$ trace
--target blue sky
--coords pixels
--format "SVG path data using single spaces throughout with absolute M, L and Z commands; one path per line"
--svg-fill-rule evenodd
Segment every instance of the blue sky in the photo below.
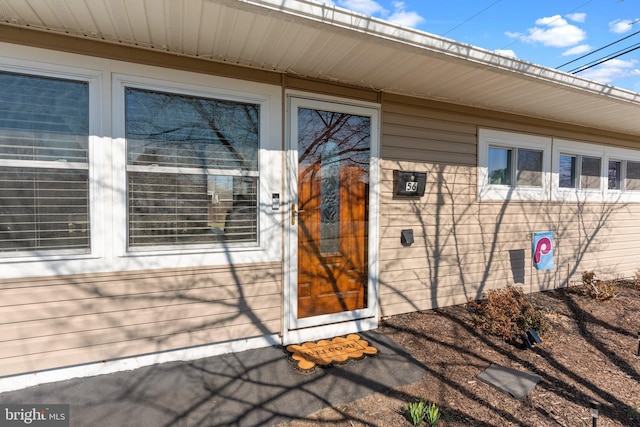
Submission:
M 337 6 L 386 20 L 527 61 L 568 72 L 596 61 L 634 48 L 638 49 L 577 73 L 582 77 L 634 91 L 640 92 L 640 0 L 535 0 L 531 1 L 515 0 L 353 0 L 323 0 Z M 587 57 L 577 59 L 591 52 Z

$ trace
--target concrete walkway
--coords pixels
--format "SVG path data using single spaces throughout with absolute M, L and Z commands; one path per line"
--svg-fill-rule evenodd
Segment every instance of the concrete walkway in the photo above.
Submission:
M 425 368 L 388 337 L 376 332 L 368 332 L 359 334 L 379 349 L 380 354 L 340 366 L 321 369 L 306 374 L 297 371 L 289 361 L 282 348 L 272 347 L 213 357 L 190 362 L 172 362 L 124 372 L 42 385 L 22 390 L 0 394 L 0 403 L 43 404 L 70 403 L 70 426 L 136 426 L 269 426 L 304 417 L 323 408 L 353 401 L 375 392 L 383 391 L 420 380 L 425 372 Z

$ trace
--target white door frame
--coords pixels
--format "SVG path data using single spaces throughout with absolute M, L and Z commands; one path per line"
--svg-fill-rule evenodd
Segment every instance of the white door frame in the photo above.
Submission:
M 284 276 L 284 306 L 283 345 L 338 336 L 377 328 L 379 319 L 378 296 L 379 199 L 380 183 L 379 173 L 380 119 L 380 108 L 378 104 L 356 102 L 335 97 L 311 96 L 306 92 L 288 91 L 286 95 L 286 112 L 285 191 L 287 203 L 284 210 L 286 216 L 284 221 L 285 233 Z M 370 117 L 371 125 L 369 187 L 368 273 L 367 308 L 358 310 L 298 319 L 297 315 L 298 301 L 298 265 L 297 261 L 298 243 L 298 221 L 292 224 L 292 216 L 297 208 L 298 159 L 297 146 L 297 112 L 299 108 L 306 108 L 342 112 Z

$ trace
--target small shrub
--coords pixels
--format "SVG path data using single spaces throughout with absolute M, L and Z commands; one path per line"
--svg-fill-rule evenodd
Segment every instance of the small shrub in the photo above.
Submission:
M 596 279 L 595 273 L 587 271 L 582 274 L 582 287 L 578 293 L 599 301 L 603 301 L 611 299 L 617 296 L 617 286 L 615 280 L 604 281 Z
M 636 269 L 635 277 L 633 280 L 633 285 L 634 289 L 636 289 L 640 290 L 640 269 L 638 269 L 637 271 Z
M 474 315 L 476 326 L 490 334 L 498 336 L 507 341 L 520 336 L 525 332 L 534 328 L 540 335 L 544 335 L 549 329 L 549 324 L 541 311 L 537 310 L 526 297 L 522 289 L 508 284 L 506 288 L 489 291 L 486 300 L 470 302 L 470 307 Z
M 439 409 L 435 403 L 429 403 L 421 396 L 418 401 L 410 403 L 405 410 L 405 414 L 408 420 L 415 426 L 421 426 L 424 420 L 430 426 L 434 426 L 440 421 L 440 413 Z
M 596 277 L 594 272 L 590 271 L 584 271 L 582 275 L 582 282 L 584 286 L 589 287 L 594 285 L 596 281 Z

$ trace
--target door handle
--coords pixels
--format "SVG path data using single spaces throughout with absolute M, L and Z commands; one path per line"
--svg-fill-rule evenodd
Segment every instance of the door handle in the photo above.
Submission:
M 296 217 L 300 214 L 304 212 L 304 210 L 298 210 L 296 209 L 296 205 L 297 204 L 293 203 L 291 205 L 291 210 L 292 214 L 291 219 L 291 225 L 295 225 Z

